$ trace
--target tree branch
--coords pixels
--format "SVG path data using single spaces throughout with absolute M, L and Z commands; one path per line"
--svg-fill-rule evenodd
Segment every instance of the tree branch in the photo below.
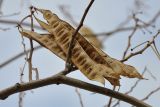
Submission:
M 9 96 L 16 93 L 24 91 L 41 87 L 48 85 L 55 84 L 59 85 L 60 84 L 64 84 L 79 88 L 93 92 L 108 96 L 124 101 L 129 103 L 135 106 L 142 107 L 151 107 L 151 106 L 141 101 L 136 99 L 136 98 L 123 94 L 109 89 L 99 86 L 94 85 L 86 82 L 69 77 L 67 77 L 63 75 L 62 76 L 60 72 L 59 74 L 54 75 L 50 77 L 44 79 L 36 80 L 30 82 L 24 83 L 17 83 L 14 85 L 5 89 L 0 91 L 0 99 L 3 100 L 4 100 Z
M 131 26 L 129 27 L 120 27 L 119 29 L 119 27 L 113 30 L 106 32 L 98 33 L 95 35 L 100 36 L 108 36 L 112 35 L 112 36 L 117 33 L 122 32 L 133 30 L 135 27 L 135 26 Z M 142 28 L 146 28 L 150 26 L 154 23 L 155 23 L 157 19 L 158 19 L 160 15 L 160 11 L 158 11 L 150 21 L 147 21 L 149 22 L 144 24 L 144 23 L 141 25 L 136 26 L 139 28 L 138 29 Z M 139 21 L 140 21 L 140 20 L 139 19 Z
M 6 66 L 12 62 L 16 60 L 26 54 L 24 53 L 26 52 L 22 52 L 12 57 L 0 64 L 0 69 Z M 35 47 L 34 46 L 34 50 L 37 50 L 42 48 L 43 47 L 39 45 Z M 27 52 L 27 53 L 31 50 L 29 49 L 25 51 Z
M 132 57 L 137 55 L 140 54 L 141 54 L 153 44 L 155 39 L 160 33 L 160 31 L 158 31 L 155 36 L 154 35 L 151 41 L 148 41 L 148 42 L 141 50 L 131 53 L 123 59 L 122 58 L 121 62 L 125 62 L 126 61 Z
M 83 23 L 90 8 L 94 2 L 94 0 L 91 0 L 89 4 L 85 10 L 85 11 L 78 26 L 74 33 L 73 33 L 71 41 L 69 45 L 68 51 L 67 54 L 66 65 L 65 69 L 66 67 L 69 72 L 71 68 L 72 67 L 67 65 L 71 65 L 69 64 L 71 59 L 72 53 L 72 49 L 74 48 L 76 36 L 77 36 L 78 32 L 83 25 Z
M 6 24 L 4 25 L 8 24 L 15 25 L 15 26 L 19 23 L 21 22 L 19 21 L 14 20 L 0 19 L 0 23 L 2 24 Z M 29 27 L 31 26 L 31 24 L 27 22 L 23 22 L 22 25 Z M 36 25 L 34 25 L 34 28 L 41 30 L 43 29 L 39 26 L 37 25 Z
M 118 28 L 111 31 L 106 32 L 102 33 L 95 34 L 98 36 L 108 35 L 106 36 L 114 35 L 116 33 L 127 31 L 133 30 L 135 27 L 136 26 L 132 26 L 130 27 Z M 9 59 L 1 64 L 0 63 L 0 68 L 1 68 L 7 65 L 20 57 L 26 54 L 23 53 L 25 52 L 22 52 L 16 55 L 10 59 Z M 160 11 L 158 11 L 154 16 L 147 24 L 143 25 L 139 25 L 138 28 L 143 28 L 147 27 L 153 23 L 158 19 L 160 15 Z M 11 24 L 15 25 L 20 22 L 18 21 L 12 20 L 0 19 L 0 23 L 5 24 Z M 22 25 L 30 27 L 31 25 L 29 23 L 25 22 L 23 23 L 22 24 Z M 41 30 L 43 29 L 39 26 L 35 25 L 34 25 L 34 28 Z M 37 48 L 35 48 L 35 50 L 41 48 L 39 47 Z

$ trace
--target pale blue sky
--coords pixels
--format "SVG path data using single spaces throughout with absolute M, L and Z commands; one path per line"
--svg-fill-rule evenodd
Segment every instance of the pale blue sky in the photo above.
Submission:
M 118 24 L 125 20 L 127 16 L 131 14 L 131 9 L 133 9 L 133 0 L 95 0 L 94 4 L 91 8 L 87 16 L 85 21 L 85 25 L 89 26 L 95 33 L 98 33 L 112 30 L 113 29 L 118 26 Z M 35 92 L 27 91 L 24 100 L 24 107 L 80 107 L 79 101 L 78 97 L 75 92 L 75 88 L 73 87 L 62 85 L 57 86 L 55 85 L 48 86 L 32 90 Z M 63 4 L 70 6 L 70 10 L 75 20 L 79 22 L 86 6 L 87 6 L 89 0 L 85 1 L 86 0 L 33 0 L 30 2 L 25 1 L 25 3 L 31 4 L 40 8 L 50 9 L 63 19 L 67 21 L 67 20 L 59 10 L 58 6 Z M 34 67 L 38 68 L 40 74 L 40 78 L 44 78 L 52 75 L 64 69 L 64 62 L 51 53 L 48 49 L 41 49 L 35 52 L 34 51 L 33 63 Z M 1 51 L 0 59 L 0 63 L 23 50 L 21 43 L 21 38 L 19 33 L 17 29 L 13 25 L 8 27 L 12 29 L 5 32 L 0 30 L 0 53 Z M 136 67 L 141 73 L 146 65 L 150 70 L 157 78 L 160 77 L 160 73 L 159 72 L 160 66 L 158 66 L 160 63 L 156 56 L 150 48 L 142 54 L 144 55 L 139 55 L 133 58 L 126 62 Z M 124 33 L 119 33 L 104 42 L 104 51 L 114 58 L 121 59 L 127 44 L 127 38 L 130 32 L 126 32 Z M 10 64 L 4 68 L 0 70 L 0 89 L 3 89 L 11 85 L 13 85 L 19 81 L 19 68 L 23 66 L 24 62 L 24 57 L 23 57 Z M 131 95 L 141 99 L 144 96 L 152 90 L 159 86 L 160 80 L 155 81 L 147 74 L 144 76 L 150 80 L 143 80 L 137 87 Z M 96 94 L 92 95 L 91 92 L 80 90 L 84 103 L 85 107 L 103 107 L 107 102 L 108 97 L 101 95 Z M 143 15 L 139 15 L 144 21 L 148 21 L 150 19 L 160 10 L 159 6 L 160 2 L 159 0 L 146 0 L 146 5 L 147 5 L 145 13 Z M 155 34 L 157 29 L 160 29 L 160 18 L 156 23 L 157 27 L 156 30 L 152 28 L 148 28 L 154 33 L 152 35 L 146 32 L 145 36 L 141 31 L 137 31 L 134 37 L 132 42 L 133 46 L 147 40 L 151 39 L 154 34 Z M 5 0 L 3 9 L 4 13 L 8 14 L 19 11 L 20 5 L 20 0 L 8 1 L 10 0 Z M 0 107 L 18 107 L 18 94 L 14 94 L 5 100 L 0 102 Z M 121 87 L 120 91 L 124 92 L 130 89 L 130 88 L 134 83 L 136 79 L 131 79 L 121 78 Z M 155 93 L 152 97 L 146 101 L 154 107 L 158 107 L 158 100 L 156 100 L 160 98 L 160 92 Z M 100 84 L 89 80 L 85 77 L 78 71 L 77 71 L 70 74 L 69 76 L 71 76 L 88 82 L 100 85 Z M 28 10 L 26 4 L 22 9 L 22 14 L 19 16 L 15 16 L 7 19 L 20 20 L 27 14 Z M 157 46 L 160 51 L 160 36 L 157 40 Z M 27 68 L 25 71 L 25 81 L 28 81 L 27 75 Z M 106 87 L 111 88 L 111 85 L 106 81 Z M 129 105 L 123 102 L 122 107 L 128 107 Z M 24 42 L 28 43 L 27 38 Z M 5 25 L 1 27 L 6 27 Z

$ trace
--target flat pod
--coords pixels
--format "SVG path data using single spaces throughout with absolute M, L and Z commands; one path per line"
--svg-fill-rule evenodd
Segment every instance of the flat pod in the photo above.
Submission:
M 52 52 L 59 57 L 64 60 L 66 60 L 66 54 L 62 51 L 61 47 L 58 46 L 54 37 L 52 34 L 39 34 L 35 32 L 23 29 L 21 29 L 23 30 L 19 32 L 24 36 L 28 38 L 30 38 L 36 41 L 41 45 L 48 49 Z
M 111 84 L 115 85 L 119 85 L 119 75 L 110 68 L 101 64 L 99 64 L 90 58 L 88 55 L 81 46 L 77 40 L 75 46 L 73 50 L 72 62 L 80 69 L 80 71 L 90 79 L 92 80 L 96 80 L 104 84 L 104 78 L 108 79 L 111 83 Z M 61 47 L 66 54 L 67 54 L 71 37 L 73 33 L 74 29 L 73 29 L 69 27 L 66 29 L 63 24 L 63 21 L 58 21 L 54 22 L 55 25 L 52 25 L 52 26 L 45 23 L 37 18 L 36 19 L 40 25 L 50 33 L 54 35 L 56 39 L 58 45 L 61 46 Z M 82 65 L 82 62 L 80 60 L 81 59 L 86 59 L 84 63 L 84 60 Z M 97 65 L 97 70 L 95 69 L 95 65 Z M 88 67 L 88 69 L 85 68 Z M 54 26 L 54 28 L 52 27 Z M 78 62 L 80 61 L 80 63 Z
M 89 27 L 84 26 L 82 27 L 81 27 L 80 31 L 79 31 L 81 35 L 85 37 L 91 44 L 98 48 L 102 48 L 102 46 L 103 48 L 102 43 L 93 32 Z
M 101 49 L 96 47 L 96 46 L 93 45 L 88 41 L 79 33 L 78 32 L 76 40 L 78 41 L 81 46 L 91 59 L 98 63 L 98 64 L 102 64 L 112 69 L 117 75 L 121 75 L 126 76 L 130 78 L 136 78 L 134 77 L 142 79 L 143 78 L 133 66 L 127 65 L 113 58 L 112 58 L 101 50 Z M 69 29 L 67 30 L 72 29 L 72 33 L 73 32 L 75 31 L 73 27 L 66 22 L 65 21 L 61 21 L 64 27 L 69 28 Z
M 115 85 L 119 85 L 120 74 L 121 75 L 129 77 L 133 77 L 142 78 L 142 76 L 138 73 L 134 67 L 127 65 L 124 64 L 117 60 L 112 58 L 99 49 L 94 46 L 91 45 L 82 35 L 78 33 L 75 46 L 73 49 L 73 55 L 72 60 L 75 65 L 80 69 L 82 73 L 86 75 L 89 79 L 94 80 L 96 80 L 102 83 L 104 83 L 104 78 L 105 78 L 112 83 L 111 84 Z M 43 15 L 46 20 L 47 20 L 48 24 L 45 23 L 37 18 L 36 19 L 37 21 L 41 26 L 43 28 L 56 37 L 55 38 L 55 39 L 57 43 L 62 49 L 65 54 L 67 54 L 68 49 L 70 41 L 75 30 L 71 25 L 64 21 L 60 19 L 59 19 L 57 15 L 48 10 L 39 9 L 39 10 Z

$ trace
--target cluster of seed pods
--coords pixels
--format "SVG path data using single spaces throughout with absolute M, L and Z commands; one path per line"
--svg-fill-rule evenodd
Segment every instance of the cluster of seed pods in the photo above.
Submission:
M 90 43 L 90 41 L 88 40 L 79 33 L 78 33 L 76 37 L 74 46 L 72 50 L 72 54 L 71 59 L 72 63 L 85 75 L 88 79 L 97 81 L 103 83 L 101 84 L 105 84 L 105 79 L 107 79 L 111 84 L 115 86 L 119 86 L 120 85 L 119 80 L 121 75 L 126 76 L 130 78 L 142 78 L 142 77 L 137 71 L 134 67 L 125 64 L 113 58 L 112 58 L 97 47 Z M 48 10 L 40 9 L 36 10 L 42 13 L 44 18 L 47 22 L 47 24 L 36 17 L 35 18 L 42 28 L 46 30 L 50 34 L 41 34 L 23 29 L 19 32 L 24 36 L 25 36 L 34 40 L 51 51 L 59 57 L 64 60 L 66 60 L 66 58 L 68 51 L 70 42 L 72 38 L 72 36 L 75 31 L 75 29 L 68 23 L 62 20 L 55 14 Z

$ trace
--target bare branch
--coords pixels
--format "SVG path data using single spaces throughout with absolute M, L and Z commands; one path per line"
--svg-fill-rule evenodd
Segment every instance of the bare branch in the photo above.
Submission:
M 146 100 L 153 94 L 160 90 L 160 87 L 157 88 L 149 93 L 149 94 L 145 97 L 140 101 L 145 101 Z
M 156 46 L 154 45 L 152 46 L 151 44 L 151 47 L 153 51 L 156 55 L 159 60 L 160 60 L 160 55 L 158 51 Z M 153 44 L 155 43 L 154 41 Z
M 12 20 L 4 19 L 0 19 L 0 23 L 2 24 L 6 24 L 4 25 L 9 24 L 17 26 L 18 23 L 20 23 L 20 21 Z M 29 27 L 31 26 L 31 24 L 26 22 L 23 22 L 22 25 Z M 35 25 L 34 25 L 34 28 L 41 30 L 43 29 L 39 26 Z
M 108 36 L 113 35 L 117 33 L 122 32 L 133 30 L 135 27 L 136 26 L 133 26 L 129 27 L 123 27 L 119 28 L 118 26 L 118 28 L 107 32 L 98 33 L 95 35 L 100 36 L 105 36 L 103 35 Z M 153 24 L 154 22 L 155 24 L 155 21 L 159 18 L 160 14 L 160 11 L 158 11 L 151 20 L 147 23 L 137 26 L 139 30 L 141 28 L 146 28 Z
M 23 101 L 25 94 L 25 92 L 20 92 L 19 95 L 19 107 L 23 107 Z M 20 69 L 20 83 L 24 83 L 23 79 L 25 64 L 26 66 L 26 62 L 25 62 L 23 67 L 21 68 Z
M 111 107 L 117 107 L 115 106 L 120 105 L 120 100 L 119 100 Z
M 65 5 L 60 5 L 59 8 L 62 13 L 72 22 L 75 26 L 78 26 L 78 24 L 74 19 L 71 14 L 67 11 L 67 6 Z
M 106 32 L 97 34 L 95 34 L 99 36 L 104 35 L 108 35 L 109 36 L 114 34 L 117 33 L 125 31 L 133 30 L 135 27 L 134 25 L 134 27 L 130 27 L 120 28 L 110 31 L 106 33 Z M 22 52 L 16 55 L 10 59 L 6 61 L 1 64 L 0 63 L 0 68 L 1 68 L 12 62 L 20 57 L 24 55 L 24 53 Z M 138 26 L 139 28 L 148 27 L 148 26 L 156 21 L 160 14 L 160 10 L 152 19 L 153 20 L 151 20 L 146 24 L 145 25 L 145 26 L 143 25 L 139 26 L 141 25 Z M 0 19 L 0 23 L 5 24 L 10 24 L 17 25 L 17 23 L 21 23 L 19 21 L 9 20 Z M 29 23 L 23 22 L 22 25 L 30 27 L 32 25 Z M 34 25 L 34 28 L 37 29 L 41 30 L 43 29 L 39 26 Z M 35 47 L 35 50 L 38 49 L 42 48 L 40 47 L 42 46 L 37 46 L 39 47 Z
M 70 77 L 65 77 L 67 76 L 57 74 L 57 75 L 52 76 L 44 79 L 36 80 L 30 82 L 19 84 L 21 83 L 17 83 L 13 86 L 12 86 L 0 91 L 0 99 L 4 100 L 5 99 L 9 96 L 16 93 L 28 90 L 37 88 L 48 85 L 55 84 L 64 84 L 79 88 L 93 92 L 108 96 L 110 96 L 114 98 L 119 99 L 123 101 L 127 102 L 133 105 L 140 107 L 151 107 L 151 106 L 141 101 L 140 101 L 133 97 L 117 92 L 103 87 L 94 85 L 89 83 L 84 82 L 80 80 L 75 79 Z
M 146 49 L 150 47 L 151 43 L 152 45 L 155 39 L 159 34 L 160 33 L 159 30 L 155 36 L 153 36 L 152 40 L 148 42 L 146 46 L 145 46 L 140 50 L 136 52 L 132 53 L 130 53 L 127 57 L 126 55 L 125 59 L 122 59 L 121 62 L 127 61 L 128 59 L 139 54 L 142 54 Z
M 33 80 L 32 79 L 32 67 L 33 69 L 32 64 L 32 58 L 34 49 L 33 44 L 33 42 L 31 38 L 29 39 L 30 43 L 30 49 L 31 47 L 29 54 L 29 58 L 27 59 L 28 63 L 29 71 L 29 81 Z M 31 16 L 30 14 L 31 18 L 30 16 L 31 20 L 31 31 L 34 31 L 33 26 L 33 17 L 32 16 L 34 12 L 32 11 L 32 7 L 30 8 Z
M 138 24 L 138 20 L 135 16 L 135 14 L 133 14 L 133 18 L 135 22 L 135 27 L 131 33 L 128 37 L 128 44 L 125 51 L 124 52 L 122 59 L 125 59 L 125 57 L 131 45 L 131 39 L 135 33 L 137 29 Z
M 157 79 L 147 67 L 147 74 L 148 72 L 152 79 L 154 79 L 156 82 Z
M 159 52 L 157 47 L 155 41 L 153 43 L 155 50 L 156 51 L 158 56 L 160 57 L 160 52 Z
M 134 84 L 129 90 L 130 91 L 124 92 L 126 93 L 123 93 L 127 95 L 133 91 L 141 80 L 142 79 L 138 79 Z M 120 104 L 120 100 L 119 100 L 111 107 L 115 107 Z M 142 77 L 144 75 L 147 70 L 147 67 L 145 67 L 142 73 Z
M 6 66 L 16 60 L 26 54 L 24 53 L 26 52 L 22 52 L 12 57 L 0 64 L 0 69 Z M 43 47 L 39 45 L 39 46 L 34 47 L 34 49 L 35 51 L 42 48 Z M 29 49 L 25 51 L 27 52 L 27 53 L 31 50 Z
M 129 91 L 125 92 L 125 94 L 128 94 L 132 92 L 138 84 L 142 79 L 138 79 L 135 83 L 130 89 Z M 145 67 L 142 73 L 142 77 L 144 75 L 147 70 L 147 67 Z

